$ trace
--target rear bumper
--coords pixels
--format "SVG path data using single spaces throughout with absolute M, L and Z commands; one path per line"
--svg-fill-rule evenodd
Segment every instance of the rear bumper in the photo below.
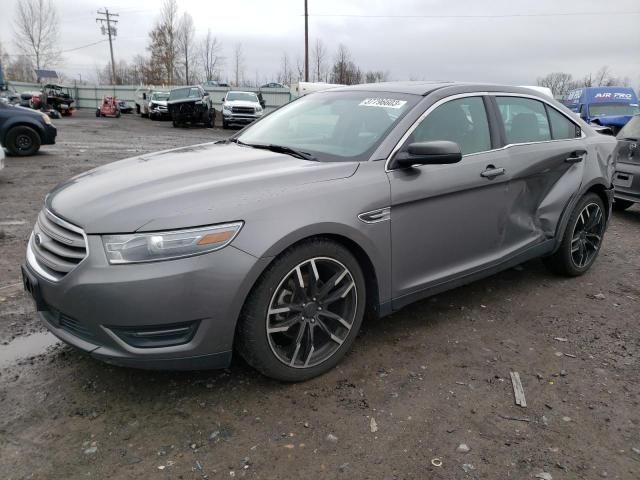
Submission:
M 635 202 L 640 202 L 640 163 L 628 163 L 618 162 L 616 165 L 616 170 L 614 176 L 615 198 Z

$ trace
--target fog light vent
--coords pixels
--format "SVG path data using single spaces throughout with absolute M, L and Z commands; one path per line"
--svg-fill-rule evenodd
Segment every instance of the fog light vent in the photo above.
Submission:
M 139 327 L 109 327 L 116 335 L 130 346 L 138 348 L 154 348 L 174 346 L 188 343 L 194 336 L 199 325 L 199 321 Z

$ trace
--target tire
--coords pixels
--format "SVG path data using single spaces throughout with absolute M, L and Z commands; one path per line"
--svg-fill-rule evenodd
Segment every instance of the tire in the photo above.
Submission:
M 205 127 L 209 128 L 213 128 L 214 126 L 214 118 L 210 113 L 205 123 Z
M 140 106 L 136 104 L 136 113 L 139 114 L 141 113 L 140 108 Z
M 223 118 L 223 129 L 228 129 L 228 124 Z
M 571 214 L 559 249 L 553 254 L 543 260 L 546 266 L 554 273 L 566 276 L 578 276 L 584 274 L 596 260 L 600 250 L 606 226 L 606 215 L 607 211 L 601 198 L 596 193 L 588 193 L 579 201 Z M 595 222 L 592 227 L 589 227 L 591 221 Z
M 634 202 L 633 202 L 626 200 L 619 199 L 615 199 L 613 204 L 613 208 L 617 211 L 624 211 L 632 206 Z
M 115 117 L 118 118 L 122 117 L 121 116 L 121 112 L 118 110 L 116 113 Z
M 96 117 L 100 117 L 101 116 L 100 109 L 97 109 L 96 112 Z
M 178 128 L 179 127 L 179 123 L 175 120 L 172 121 L 172 125 L 174 128 Z
M 324 373 L 334 367 L 347 353 L 356 337 L 364 317 L 366 301 L 365 282 L 361 267 L 355 257 L 344 247 L 329 240 L 317 239 L 298 244 L 281 254 L 264 272 L 249 295 L 243 309 L 236 333 L 237 350 L 247 363 L 266 376 L 282 381 L 293 382 L 304 381 Z M 282 311 L 282 305 L 289 305 L 290 310 Z M 318 284 L 312 281 L 319 277 Z
M 5 139 L 6 143 L 5 146 L 13 156 L 28 156 L 36 154 L 39 150 L 41 143 L 39 134 L 32 128 L 25 126 L 17 126 L 10 129 L 6 135 Z

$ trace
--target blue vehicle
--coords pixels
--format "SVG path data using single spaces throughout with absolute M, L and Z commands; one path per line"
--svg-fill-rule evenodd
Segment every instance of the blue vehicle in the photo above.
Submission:
M 573 90 L 568 93 L 563 102 L 568 108 L 577 113 L 588 123 L 610 128 L 615 135 L 631 118 L 635 114 L 639 113 L 638 99 L 633 89 L 628 87 L 586 87 Z

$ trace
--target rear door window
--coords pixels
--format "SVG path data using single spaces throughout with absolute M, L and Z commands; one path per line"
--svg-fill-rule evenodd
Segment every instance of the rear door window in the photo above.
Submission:
M 544 103 L 536 100 L 525 98 L 508 96 L 510 97 L 496 97 L 496 101 L 498 106 L 503 123 L 506 135 L 507 144 L 512 144 L 536 142 L 551 140 L 551 131 L 545 108 Z
M 553 108 L 548 106 L 547 107 L 547 111 L 551 127 L 552 138 L 555 140 L 575 138 L 581 136 L 581 131 L 579 127 L 565 116 Z

